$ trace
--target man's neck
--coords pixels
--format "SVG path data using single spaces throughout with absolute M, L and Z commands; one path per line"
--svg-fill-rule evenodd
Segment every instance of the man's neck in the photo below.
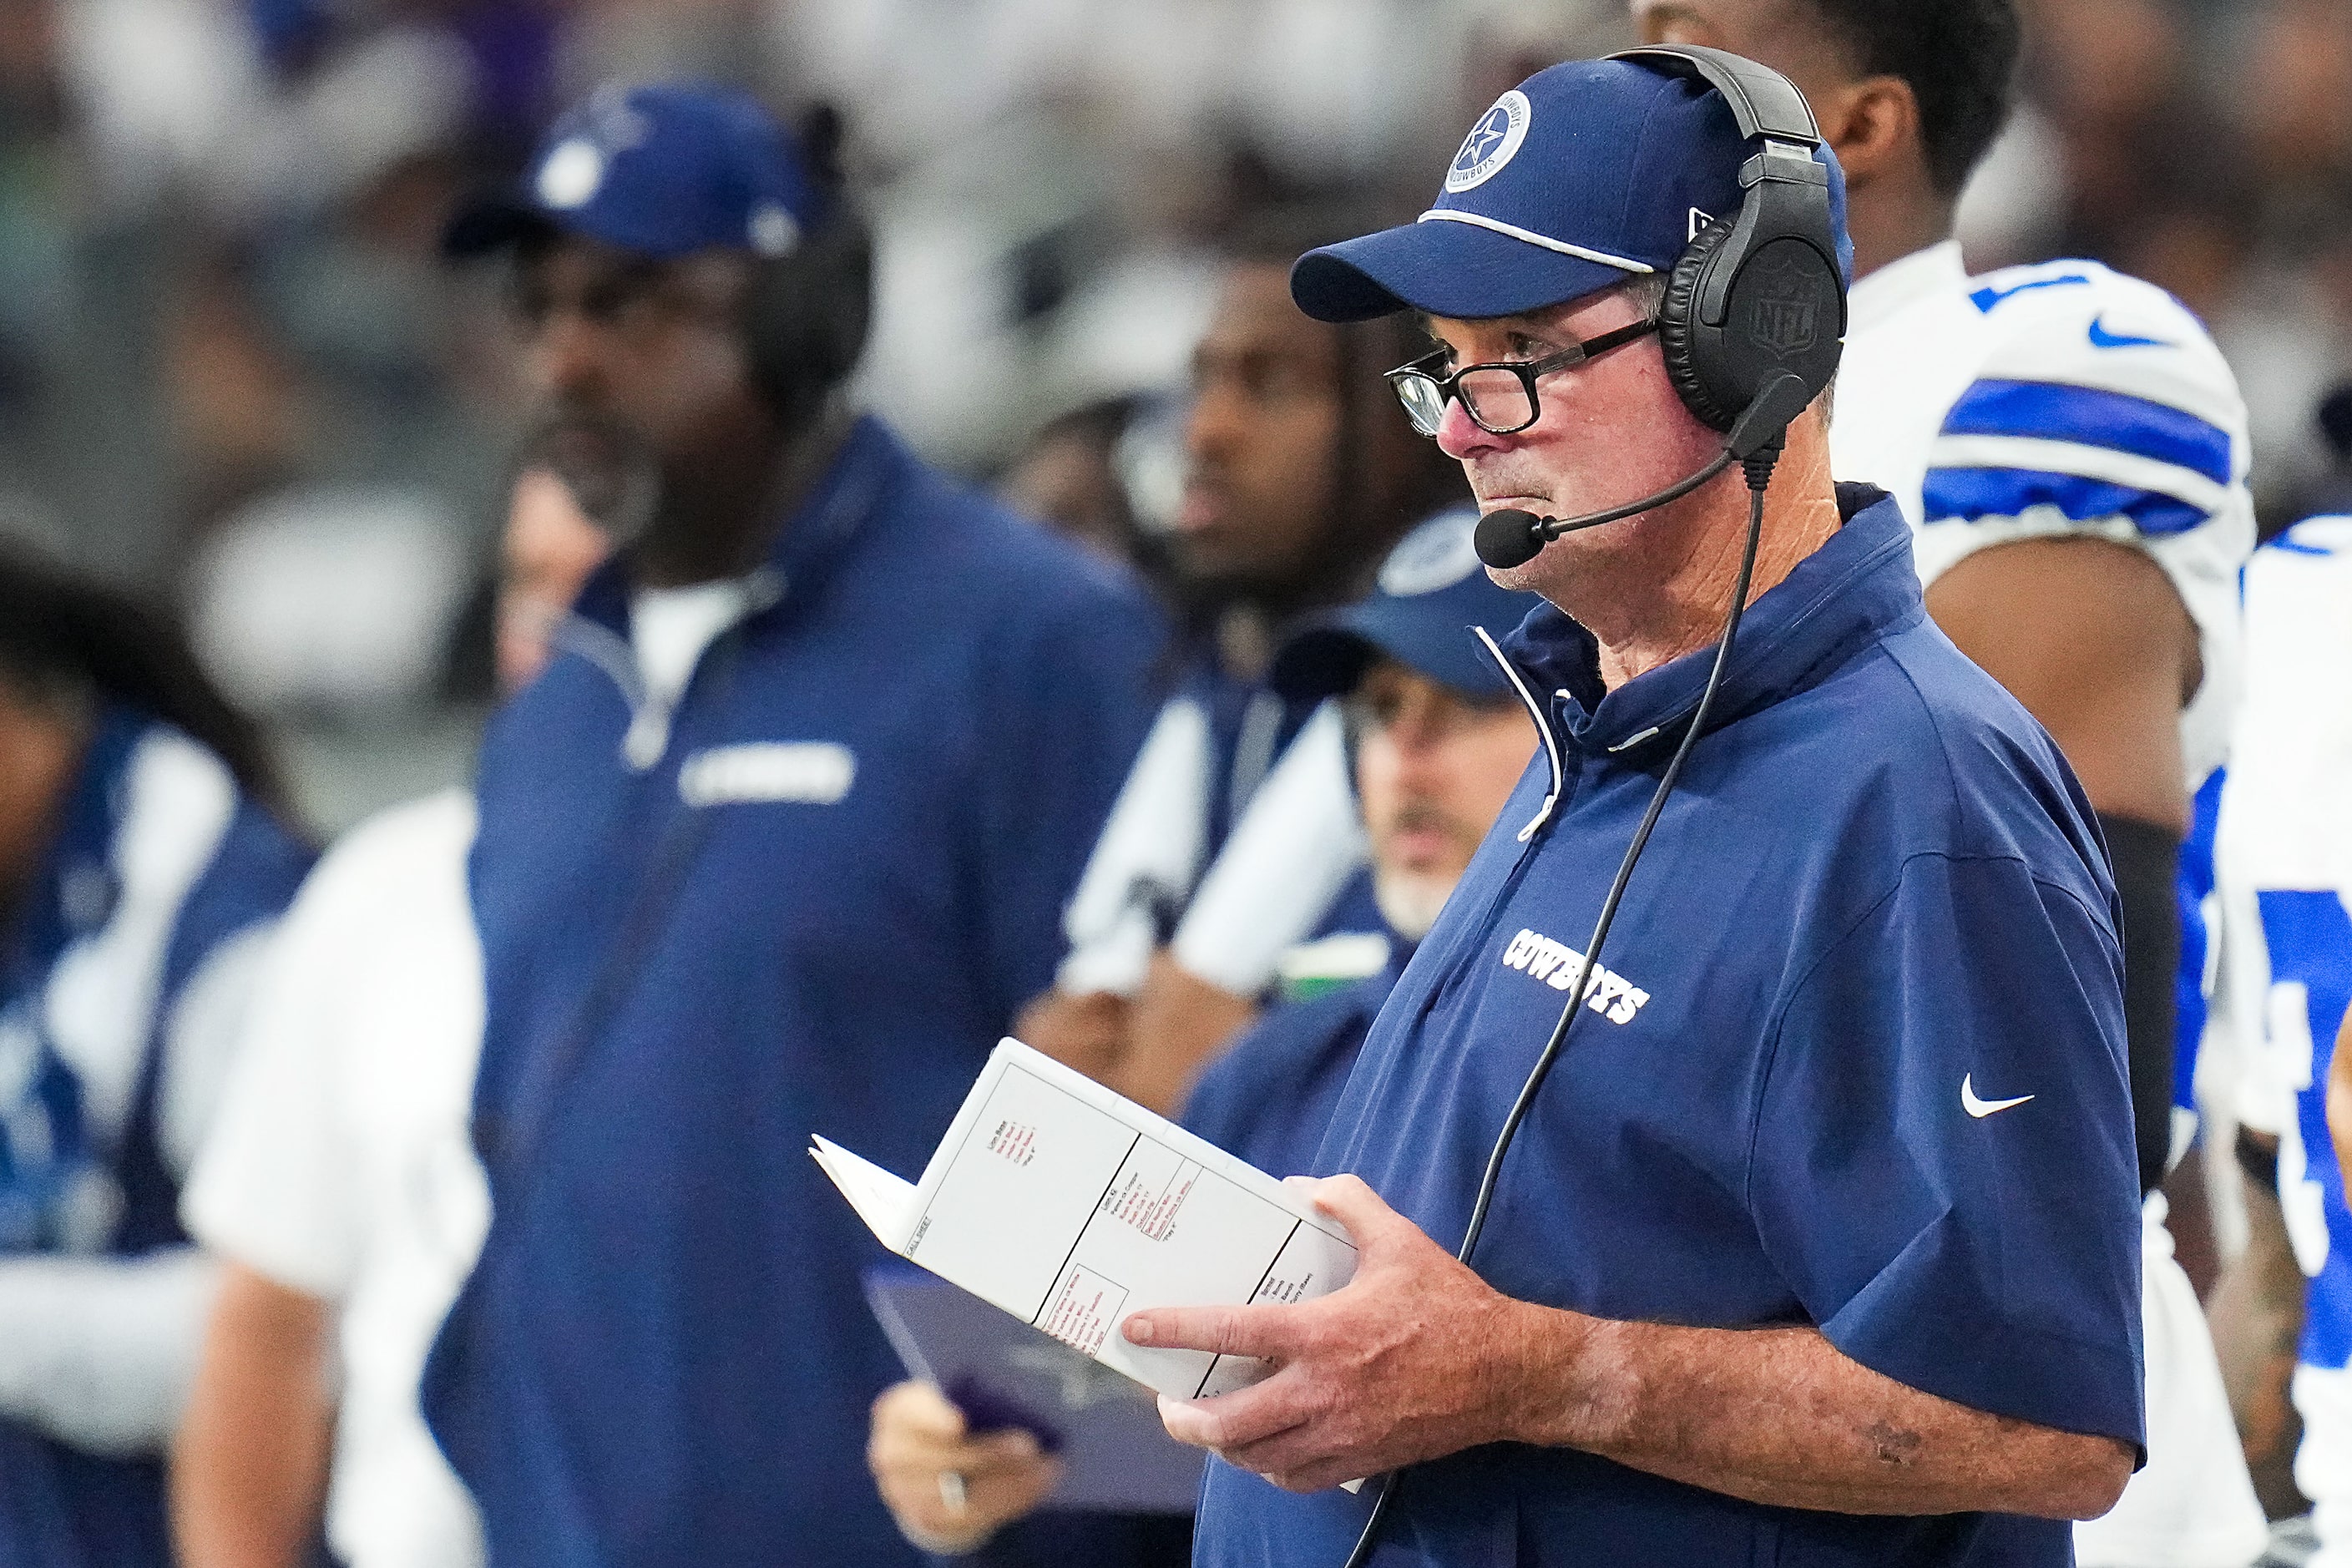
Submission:
M 693 488 L 675 487 L 635 553 L 633 576 L 638 587 L 677 587 L 745 576 L 765 559 L 785 522 L 797 511 L 836 458 L 855 419 L 846 410 L 835 409 L 797 432 L 781 437 L 767 461 L 747 461 L 731 475 L 706 472 Z
M 1602 682 L 1609 689 L 1719 641 L 1745 546 L 1748 494 L 1735 468 L 1719 488 L 1712 484 L 1690 499 L 1705 507 L 1703 522 L 1688 531 L 1688 544 L 1663 574 L 1643 583 L 1596 595 L 1593 606 L 1563 607 L 1595 635 Z M 1825 441 L 1817 431 L 1793 441 L 1767 489 L 1759 548 L 1747 598 L 1749 605 L 1780 583 L 1836 531 L 1841 523 L 1829 471 Z
M 1954 237 L 1955 207 L 1951 202 L 1923 197 L 1916 200 L 1895 199 L 1858 203 L 1849 210 L 1849 230 L 1854 247 L 1853 275 L 1857 281 L 1888 265 Z

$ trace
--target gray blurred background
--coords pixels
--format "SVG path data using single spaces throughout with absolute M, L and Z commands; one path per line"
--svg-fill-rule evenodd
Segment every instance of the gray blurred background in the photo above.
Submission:
M 1127 509 L 1148 533 L 1173 485 L 1172 407 L 1217 276 L 1219 241 L 1266 201 L 1333 194 L 1417 211 L 1467 121 L 1503 88 L 1545 64 L 1632 41 L 1613 0 L 0 0 L 0 527 L 181 605 L 224 684 L 273 724 L 319 831 L 463 773 L 487 685 L 483 599 L 515 406 L 498 274 L 451 274 L 436 258 L 439 223 L 459 194 L 511 174 L 552 111 L 600 82 L 688 73 L 740 83 L 786 110 L 821 97 L 840 105 L 882 240 L 880 317 L 862 392 L 929 457 L 1080 526 L 1090 510 Z M 2274 527 L 2341 482 L 2312 417 L 2322 393 L 2352 375 L 2352 6 L 2344 0 L 2028 0 L 2027 107 L 1969 193 L 1962 225 L 1971 269 L 2063 254 L 2091 256 L 2156 280 L 2205 318 L 2235 366 L 2252 412 L 2257 499 Z M 1048 426 L 1109 400 L 1115 418 Z

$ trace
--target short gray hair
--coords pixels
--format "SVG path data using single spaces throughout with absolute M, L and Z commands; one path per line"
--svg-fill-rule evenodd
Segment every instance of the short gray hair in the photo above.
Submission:
M 1664 299 L 1668 284 L 1666 272 L 1653 270 L 1632 275 L 1622 283 L 1614 286 L 1612 291 L 1621 293 L 1636 306 L 1644 318 L 1654 319 Z

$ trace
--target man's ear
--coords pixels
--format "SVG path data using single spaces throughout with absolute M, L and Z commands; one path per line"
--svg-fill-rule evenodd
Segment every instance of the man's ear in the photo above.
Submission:
M 1814 105 L 1822 134 L 1836 155 L 1850 190 L 1857 191 L 1875 181 L 1924 160 L 1918 104 L 1910 84 L 1897 76 L 1880 75 L 1863 78 L 1828 93 Z

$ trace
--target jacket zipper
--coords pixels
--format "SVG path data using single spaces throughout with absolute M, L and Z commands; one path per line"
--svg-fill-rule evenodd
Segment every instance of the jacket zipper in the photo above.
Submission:
M 1474 632 L 1505 675 L 1528 711 L 1542 739 L 1553 784 L 1537 813 L 1516 836 L 1518 843 L 1526 844 L 1549 817 L 1565 787 L 1564 765 L 1557 738 L 1546 713 L 1517 669 L 1485 627 L 1473 627 Z

